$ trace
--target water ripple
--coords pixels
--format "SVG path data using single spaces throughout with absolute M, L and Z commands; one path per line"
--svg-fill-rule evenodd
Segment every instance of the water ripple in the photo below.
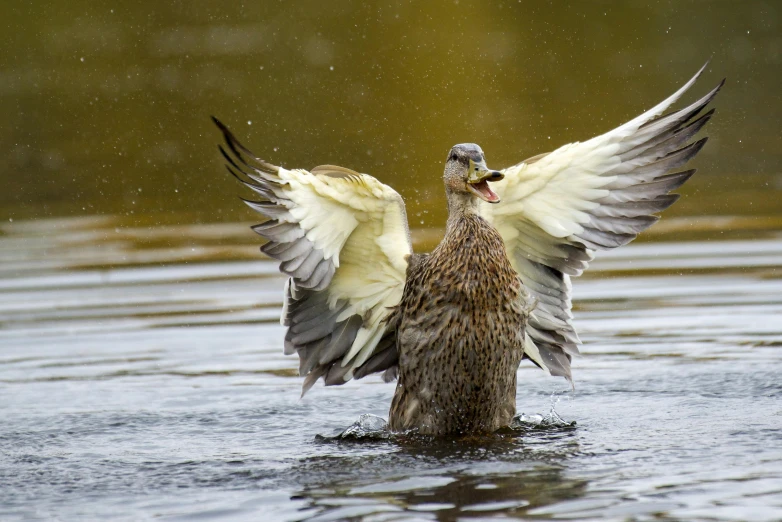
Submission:
M 257 518 L 264 516 L 282 520 L 342 520 L 350 517 L 377 520 L 443 520 L 488 518 L 641 520 L 650 519 L 776 520 L 782 518 L 781 428 L 782 296 L 780 240 L 638 244 L 597 259 L 590 277 L 574 282 L 576 321 L 585 344 L 582 357 L 574 359 L 575 390 L 527 364 L 519 369 L 518 409 L 521 413 L 514 428 L 486 437 L 439 439 L 389 434 L 384 427 L 393 388 L 374 376 L 339 387 L 315 387 L 302 400 L 296 360 L 282 354 L 283 327 L 278 324 L 282 281 L 272 263 L 216 253 L 227 227 L 186 231 L 201 238 L 217 258 L 193 256 L 188 263 L 159 264 L 180 254 L 179 246 L 139 246 L 143 233 L 112 232 L 117 223 L 107 218 L 97 224 L 79 220 L 54 227 L 66 256 L 38 262 L 53 234 L 45 227 L 20 223 L 0 238 L 0 319 L 0 409 L 5 420 L 0 429 L 0 519 L 80 519 L 86 514 L 99 519 L 178 518 Z M 102 252 L 75 252 L 85 244 L 112 233 L 120 235 Z M 157 230 L 157 242 L 184 232 Z

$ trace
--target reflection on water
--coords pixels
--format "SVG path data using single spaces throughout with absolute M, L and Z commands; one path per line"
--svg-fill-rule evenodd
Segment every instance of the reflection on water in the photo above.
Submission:
M 517 430 L 457 441 L 397 437 L 366 440 L 329 440 L 367 413 L 385 420 L 394 388 L 374 376 L 336 388 L 314 387 L 302 401 L 296 360 L 282 354 L 283 329 L 278 322 L 282 281 L 273 264 L 259 258 L 252 233 L 240 224 L 154 228 L 147 234 L 115 217 L 5 224 L 0 243 L 0 447 L 0 517 L 5 520 L 100 518 L 105 519 L 175 518 L 305 520 L 445 520 L 485 518 L 643 520 L 779 520 L 782 516 L 781 383 L 782 348 L 782 236 L 769 232 L 754 240 L 637 243 L 597 259 L 589 276 L 574 282 L 576 319 L 586 346 L 574 362 L 575 392 L 563 380 L 550 378 L 528 364 L 519 369 L 518 411 L 525 413 Z
M 306 485 L 294 498 L 306 500 L 316 520 L 341 520 L 354 516 L 381 513 L 407 513 L 409 517 L 446 520 L 496 515 L 522 516 L 536 508 L 583 496 L 586 489 L 586 480 L 565 477 L 566 459 L 579 453 L 578 440 L 572 427 L 551 426 L 545 429 L 453 440 L 421 439 L 413 437 L 399 437 L 395 444 L 385 443 L 372 453 L 350 457 L 338 456 L 320 457 L 303 461 L 295 472 L 303 477 L 316 477 L 305 481 Z M 352 449 L 356 441 L 335 443 L 342 449 Z

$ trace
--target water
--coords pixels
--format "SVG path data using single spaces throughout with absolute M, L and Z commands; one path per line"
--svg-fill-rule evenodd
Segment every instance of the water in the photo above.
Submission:
M 523 415 L 517 428 L 489 437 L 439 441 L 377 435 L 382 421 L 368 419 L 360 436 L 333 438 L 368 413 L 386 419 L 393 388 L 374 376 L 339 387 L 316 386 L 301 400 L 296 359 L 282 355 L 283 328 L 278 324 L 282 280 L 273 265 L 258 258 L 249 247 L 255 240 L 243 224 L 137 229 L 109 217 L 22 222 L 5 225 L 0 240 L 0 415 L 0 520 L 101 519 L 437 520 L 509 518 L 573 520 L 777 520 L 782 518 L 782 292 L 782 236 L 771 234 L 757 240 L 657 242 L 632 245 L 596 259 L 589 276 L 574 283 L 577 323 L 585 343 L 584 356 L 574 361 L 575 390 L 525 363 L 519 371 L 518 410 Z
M 0 134 L 0 421 L 0 520 L 56 519 L 441 520 L 498 518 L 602 520 L 782 520 L 782 355 L 782 181 L 780 77 L 782 11 L 772 0 L 621 2 L 320 2 L 108 2 L 8 2 L 0 44 L 0 105 L 6 121 Z M 210 115 L 219 116 L 258 155 L 291 168 L 335 163 L 377 176 L 404 196 L 417 250 L 428 250 L 440 239 L 446 212 L 440 175 L 445 154 L 454 143 L 479 142 L 492 168 L 501 168 L 568 142 L 589 139 L 635 116 L 670 94 L 711 57 L 710 67 L 685 101 L 693 100 L 727 77 L 706 134 L 711 140 L 691 165 L 700 171 L 681 190 L 683 198 L 633 245 L 600 257 L 575 285 L 575 307 L 585 355 L 573 363 L 576 389 L 525 364 L 519 371 L 519 426 L 493 437 L 444 442 L 394 437 L 380 429 L 386 415 L 394 388 L 373 377 L 337 388 L 315 387 L 301 400 L 296 359 L 282 356 L 283 329 L 278 325 L 282 280 L 274 266 L 258 256 L 258 238 L 237 222 L 258 218 L 236 200 L 242 189 L 224 172 Z

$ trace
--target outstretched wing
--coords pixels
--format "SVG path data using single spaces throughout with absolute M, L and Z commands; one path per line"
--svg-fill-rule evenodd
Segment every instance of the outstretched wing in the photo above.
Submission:
M 322 376 L 327 385 L 337 385 L 372 372 L 386 371 L 386 377 L 395 377 L 397 358 L 394 328 L 385 322 L 393 307 L 400 302 L 404 287 L 408 256 L 412 251 L 404 204 L 400 194 L 370 176 L 337 166 L 320 166 L 310 171 L 285 169 L 262 161 L 241 145 L 225 126 L 215 119 L 225 138 L 227 149 L 220 147 L 229 171 L 260 196 L 261 201 L 245 201 L 249 206 L 270 219 L 252 229 L 268 241 L 260 250 L 280 262 L 280 270 L 288 276 L 281 322 L 288 328 L 285 338 L 285 354 L 298 353 L 300 360 L 300 375 L 305 376 L 303 394 Z
M 659 219 L 655 214 L 672 205 L 680 196 L 670 193 L 689 179 L 695 170 L 670 173 L 681 167 L 701 150 L 707 138 L 687 144 L 709 120 L 714 111 L 697 116 L 716 95 L 725 80 L 705 96 L 686 108 L 660 116 L 692 86 L 706 66 L 669 98 L 631 121 L 607 133 L 584 142 L 571 143 L 547 154 L 537 156 L 504 170 L 505 179 L 492 185 L 502 200 L 498 205 L 484 205 L 481 212 L 497 228 L 504 240 L 510 258 L 523 282 L 539 301 L 528 322 L 525 355 L 551 374 L 565 377 L 571 381 L 570 356 L 577 354 L 580 341 L 572 324 L 570 276 L 579 276 L 593 258 L 595 251 L 613 249 L 629 242 Z

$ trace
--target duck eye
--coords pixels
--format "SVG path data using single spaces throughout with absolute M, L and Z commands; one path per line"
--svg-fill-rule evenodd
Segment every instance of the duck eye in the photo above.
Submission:
M 450 161 L 456 161 L 458 159 L 456 154 L 454 153 L 452 153 L 449 158 Z

